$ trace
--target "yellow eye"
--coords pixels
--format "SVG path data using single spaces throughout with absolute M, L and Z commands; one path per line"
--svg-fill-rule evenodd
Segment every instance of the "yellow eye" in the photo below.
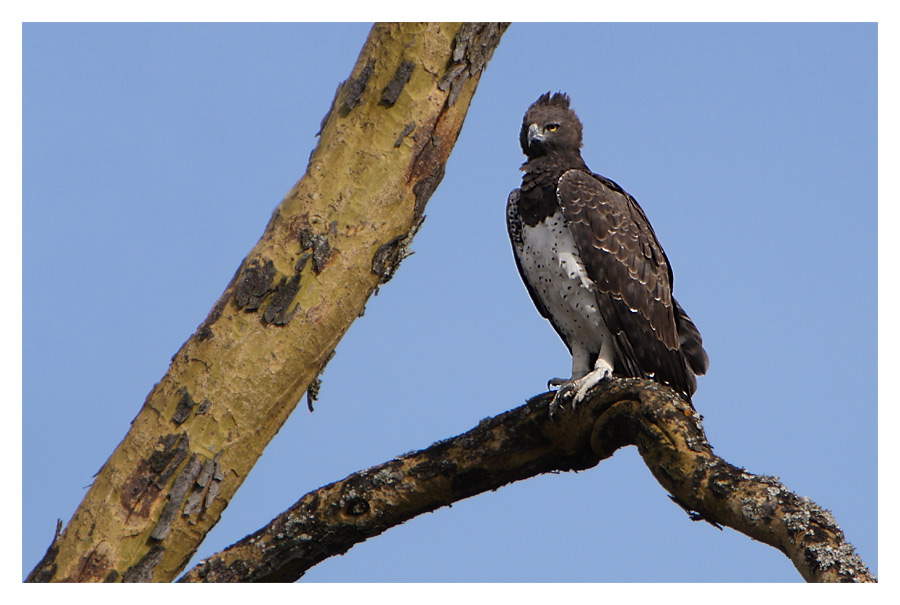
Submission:
M 546 128 L 548 132 L 555 132 L 559 129 L 559 125 L 557 124 L 548 124 Z

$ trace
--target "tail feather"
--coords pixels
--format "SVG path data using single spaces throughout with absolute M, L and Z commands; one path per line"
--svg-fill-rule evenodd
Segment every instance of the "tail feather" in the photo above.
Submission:
M 707 372 L 709 365 L 709 358 L 702 345 L 702 338 L 696 326 L 677 301 L 673 297 L 676 327 L 679 337 L 680 347 L 690 369 L 697 375 L 703 375 Z

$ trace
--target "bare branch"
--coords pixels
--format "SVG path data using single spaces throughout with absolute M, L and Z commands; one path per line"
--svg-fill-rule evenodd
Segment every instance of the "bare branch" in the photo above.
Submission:
M 753 475 L 730 464 L 713 454 L 696 413 L 671 390 L 648 380 L 616 379 L 596 387 L 589 402 L 564 412 L 556 423 L 548 417 L 549 394 L 540 395 L 522 406 L 483 421 L 468 432 L 363 471 L 309 493 L 265 527 L 191 569 L 180 582 L 294 581 L 316 564 L 409 519 L 457 501 L 540 473 L 588 469 L 626 445 L 636 445 L 655 478 L 694 519 L 728 526 L 784 552 L 808 582 L 871 582 L 875 581 L 828 511 L 786 489 L 775 477 Z

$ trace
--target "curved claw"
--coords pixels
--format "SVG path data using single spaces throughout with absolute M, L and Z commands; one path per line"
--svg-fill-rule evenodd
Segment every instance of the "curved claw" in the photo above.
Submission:
M 559 381 L 555 386 L 559 387 L 552 400 L 549 407 L 549 413 L 552 420 L 555 420 L 559 410 L 565 407 L 565 404 L 576 394 L 576 380 L 568 380 L 556 378 L 548 382 L 548 387 L 550 382 Z
M 557 419 L 557 415 L 559 411 L 563 406 L 559 401 L 559 397 L 554 396 L 549 406 L 549 415 L 551 420 L 555 422 Z
M 562 386 L 571 381 L 571 379 L 567 379 L 561 378 L 555 377 L 557 378 L 552 378 L 548 380 L 547 385 L 548 391 L 553 390 Z

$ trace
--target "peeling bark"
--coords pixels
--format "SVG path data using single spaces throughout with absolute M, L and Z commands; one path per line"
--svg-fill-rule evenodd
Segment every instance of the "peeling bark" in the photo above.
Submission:
M 129 431 L 98 474 L 77 511 L 27 580 L 32 581 L 170 581 L 180 572 L 271 440 L 317 377 L 351 323 L 362 314 L 367 300 L 396 270 L 423 218 L 424 204 L 443 176 L 443 168 L 456 140 L 485 62 L 508 24 L 398 23 L 375 24 L 348 80 L 339 86 L 305 173 L 274 211 L 261 239 L 242 262 L 224 293 L 195 333 L 173 357 L 168 372 L 150 392 Z M 382 271 L 373 271 L 374 260 L 387 245 L 392 254 L 381 254 Z
M 381 103 L 391 106 L 396 102 L 405 85 L 409 81 L 416 64 L 405 59 L 398 68 L 393 78 L 385 88 L 382 94 Z
M 609 457 L 622 446 L 635 445 L 655 478 L 694 519 L 727 526 L 783 551 L 808 582 L 876 582 L 845 537 L 830 512 L 786 489 L 777 478 L 749 473 L 715 456 L 706 438 L 697 413 L 671 390 L 648 380 L 615 379 L 594 387 L 589 399 L 575 410 L 565 410 L 556 423 L 548 419 L 549 394 L 538 396 L 522 406 L 481 422 L 469 432 L 359 472 L 308 494 L 265 527 L 223 551 L 199 563 L 182 578 L 181 582 L 294 581 L 323 559 L 347 552 L 352 546 L 416 516 L 457 501 L 541 473 L 587 469 Z

